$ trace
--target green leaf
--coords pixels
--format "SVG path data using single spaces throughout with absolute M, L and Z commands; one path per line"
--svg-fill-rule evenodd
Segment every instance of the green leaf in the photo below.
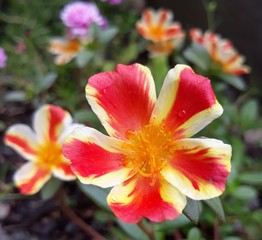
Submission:
M 240 90 L 244 90 L 246 89 L 246 85 L 244 79 L 238 76 L 235 76 L 221 72 L 220 72 L 216 74 L 217 77 L 223 80 L 229 84 Z
M 8 102 L 23 102 L 27 100 L 27 97 L 25 92 L 23 91 L 13 91 L 6 93 L 4 97 L 4 100 Z
M 123 50 L 123 55 L 122 53 L 119 57 L 118 55 L 119 59 L 118 62 L 125 63 L 127 64 L 128 63 L 134 59 L 138 56 L 138 47 L 136 43 L 132 43 L 130 44 L 124 49 Z
M 246 201 L 251 200 L 257 197 L 258 193 L 256 189 L 250 186 L 240 186 L 236 188 L 232 193 L 233 196 L 241 200 L 242 200 Z
M 106 189 L 102 188 L 92 185 L 87 185 L 83 184 L 78 181 L 78 186 L 79 186 L 81 191 L 87 196 L 91 199 L 99 206 L 102 208 L 107 209 L 105 210 L 110 210 L 107 203 L 107 196 L 110 190 L 111 189 Z
M 239 177 L 240 182 L 244 183 L 245 184 L 255 185 L 258 186 L 262 186 L 262 171 L 258 172 L 248 172 L 242 173 Z
M 51 178 L 44 186 L 41 190 L 41 192 L 40 193 L 43 200 L 47 200 L 53 197 L 54 196 L 61 185 L 61 181 L 56 178 Z
M 148 240 L 148 238 L 146 234 L 135 224 L 128 224 L 121 221 L 117 219 L 116 221 L 119 226 L 131 237 L 133 238 L 131 239 L 140 240 Z
M 94 52 L 90 51 L 83 51 L 81 52 L 77 55 L 75 59 L 76 61 L 77 66 L 80 68 L 82 68 L 86 66 L 90 61 L 93 57 L 94 56 Z
M 219 197 L 215 197 L 217 198 L 207 199 L 209 200 L 204 200 L 204 204 L 205 203 L 216 213 L 220 220 L 225 221 L 225 215 L 224 210 Z
M 156 89 L 157 93 L 159 93 L 163 83 L 165 77 L 169 69 L 168 58 L 167 56 L 159 56 L 161 57 L 153 58 L 151 59 L 150 64 L 150 68 L 155 81 Z
M 187 48 L 184 52 L 184 56 L 185 58 L 193 63 L 201 69 L 205 71 L 207 71 L 210 67 L 210 65 L 211 61 L 208 53 L 203 47 L 198 44 L 193 43 L 192 45 L 191 43 L 191 47 Z
M 240 116 L 241 124 L 244 130 L 248 130 L 249 129 L 254 128 L 254 123 L 257 121 L 259 113 L 259 106 L 258 102 L 253 99 L 246 101 L 245 103 L 242 107 L 240 111 Z
M 196 201 L 191 199 L 187 197 L 187 204 L 183 211 L 183 214 L 191 221 L 195 224 L 198 224 L 201 211 L 200 205 L 199 201 Z
M 114 27 L 112 27 L 108 28 L 109 29 L 99 31 L 99 41 L 101 44 L 105 44 L 112 40 L 116 35 L 118 33 L 118 29 Z
M 39 93 L 44 91 L 51 87 L 54 83 L 57 78 L 57 73 L 55 72 L 49 72 L 48 74 L 38 80 L 36 86 L 36 92 Z
M 242 238 L 234 236 L 230 236 L 223 238 L 223 240 L 242 240 Z
M 189 230 L 191 231 L 189 231 L 186 239 L 189 240 L 200 240 L 202 239 L 202 235 L 200 230 L 196 227 L 194 227 Z

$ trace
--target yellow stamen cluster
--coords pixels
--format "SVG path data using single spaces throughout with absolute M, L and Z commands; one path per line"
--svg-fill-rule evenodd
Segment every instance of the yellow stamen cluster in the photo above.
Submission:
M 154 125 L 150 124 L 135 132 L 129 131 L 127 132 L 126 136 L 128 140 L 122 144 L 122 149 L 126 158 L 124 162 L 125 167 L 131 167 L 137 170 L 142 176 L 147 177 L 151 177 L 153 178 L 157 175 L 170 159 L 175 150 L 175 142 L 172 134 L 165 129 L 164 126 Z
M 47 142 L 41 145 L 38 150 L 38 163 L 44 167 L 45 168 L 50 169 L 58 165 L 62 162 L 62 150 L 61 145 L 60 145 L 55 142 L 50 142 L 52 141 L 48 142 Z

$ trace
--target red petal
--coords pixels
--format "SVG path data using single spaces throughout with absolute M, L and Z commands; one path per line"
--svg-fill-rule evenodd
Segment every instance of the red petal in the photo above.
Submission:
M 104 187 L 113 186 L 122 182 L 129 178 L 129 174 L 132 170 L 128 169 L 124 167 L 123 162 L 124 156 L 117 151 L 117 146 L 115 140 L 110 138 L 95 130 L 90 128 L 79 128 L 74 131 L 66 140 L 64 144 L 62 149 L 64 156 L 71 161 L 71 167 L 73 171 L 76 175 L 83 183 L 90 184 L 98 185 Z
M 156 179 L 135 176 L 132 178 L 125 182 L 121 185 L 114 187 L 111 191 L 108 197 L 108 201 L 111 208 L 117 217 L 123 221 L 129 223 L 135 223 L 140 221 L 144 216 L 152 221 L 159 222 L 166 220 L 170 220 L 176 218 L 182 211 L 185 206 L 186 202 L 185 196 L 180 193 L 177 189 L 164 180 Z
M 148 124 L 154 104 L 156 98 L 155 93 L 154 82 L 151 74 L 147 67 L 137 64 L 128 66 L 122 65 L 118 65 L 115 71 L 97 74 L 90 78 L 86 89 L 87 93 L 87 98 L 93 110 L 98 116 L 109 134 L 122 139 L 126 138 L 125 133 L 130 130 L 134 131 L 147 124 Z

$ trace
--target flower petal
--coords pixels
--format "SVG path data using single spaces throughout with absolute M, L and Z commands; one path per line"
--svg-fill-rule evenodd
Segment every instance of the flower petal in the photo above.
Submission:
M 29 127 L 23 124 L 16 124 L 7 129 L 4 139 L 5 144 L 11 147 L 15 150 L 23 157 L 28 160 L 35 160 L 37 152 L 37 145 L 38 143 L 36 135 Z
M 221 106 L 217 101 L 211 86 L 210 81 L 206 78 L 196 74 L 193 71 L 189 66 L 183 65 L 176 65 L 175 68 L 169 71 L 166 77 L 158 99 L 154 108 L 151 120 L 157 124 L 165 124 L 167 128 L 168 128 L 176 133 L 182 133 L 183 137 L 190 137 L 199 131 L 222 114 L 223 110 Z
M 213 139 L 184 139 L 177 142 L 176 146 L 177 148 L 174 157 L 161 171 L 162 176 L 168 181 L 176 187 L 184 194 L 195 200 L 207 199 L 219 196 L 224 190 L 227 177 L 231 169 L 230 161 L 231 155 L 231 146 L 226 144 L 221 141 Z
M 49 180 L 51 176 L 50 171 L 41 168 L 37 165 L 34 163 L 30 162 L 25 164 L 19 169 L 16 172 L 14 176 L 14 181 L 16 185 L 20 190 L 21 194 L 33 194 L 39 191 L 45 183 Z
M 87 99 L 93 110 L 96 113 L 109 135 L 122 139 L 126 139 L 125 133 L 130 130 L 134 131 L 147 124 L 148 124 L 152 111 L 156 97 L 154 82 L 151 74 L 148 68 L 138 64 L 134 64 L 129 66 L 121 65 L 117 65 L 116 70 L 113 72 L 100 73 L 91 77 L 86 88 Z
M 91 128 L 86 127 L 84 128 L 79 128 L 75 129 L 73 133 L 68 136 L 63 146 L 63 153 L 65 157 L 71 160 L 71 167 L 73 171 L 82 183 L 91 184 L 97 185 L 103 187 L 108 187 L 113 186 L 122 182 L 131 177 L 131 170 L 123 166 L 123 160 L 124 156 L 120 154 L 118 149 L 120 148 L 118 140 L 104 135 L 96 130 Z
M 44 105 L 36 111 L 33 120 L 33 126 L 37 134 L 41 141 L 57 141 L 60 136 L 72 122 L 72 119 L 70 114 L 66 111 L 60 107 L 52 105 Z
M 127 181 L 119 185 L 114 187 L 109 194 L 107 199 L 109 205 L 113 211 L 115 215 L 123 221 L 129 223 L 135 223 L 140 221 L 144 216 L 152 221 L 159 222 L 166 220 L 170 220 L 175 218 L 181 213 L 184 208 L 186 204 L 186 197 L 179 191 L 169 183 L 163 179 L 156 179 L 152 186 L 152 179 L 150 178 L 140 177 L 136 175 Z
M 74 180 L 76 177 L 71 168 L 69 160 L 68 161 L 65 157 L 65 162 L 64 162 L 60 164 L 54 168 L 52 170 L 53 175 L 58 178 L 66 181 L 70 180 Z
M 55 58 L 55 63 L 58 65 L 63 65 L 67 63 L 75 57 L 81 50 L 81 43 L 76 39 L 71 39 L 57 38 L 53 38 L 50 43 L 49 50 L 50 52 L 57 55 Z

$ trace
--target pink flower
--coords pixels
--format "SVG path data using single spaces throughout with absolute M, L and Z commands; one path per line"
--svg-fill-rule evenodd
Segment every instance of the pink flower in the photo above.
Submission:
M 99 10 L 95 4 L 94 3 L 90 3 L 79 1 L 78 1 L 67 4 L 61 12 L 60 16 L 65 26 L 68 27 L 70 32 L 73 36 L 78 37 L 86 36 L 88 33 L 90 26 L 94 23 L 101 27 L 106 27 L 107 23 L 106 19 L 100 14 Z
M 6 65 L 7 56 L 6 55 L 4 49 L 0 47 L 0 68 L 4 68 Z

